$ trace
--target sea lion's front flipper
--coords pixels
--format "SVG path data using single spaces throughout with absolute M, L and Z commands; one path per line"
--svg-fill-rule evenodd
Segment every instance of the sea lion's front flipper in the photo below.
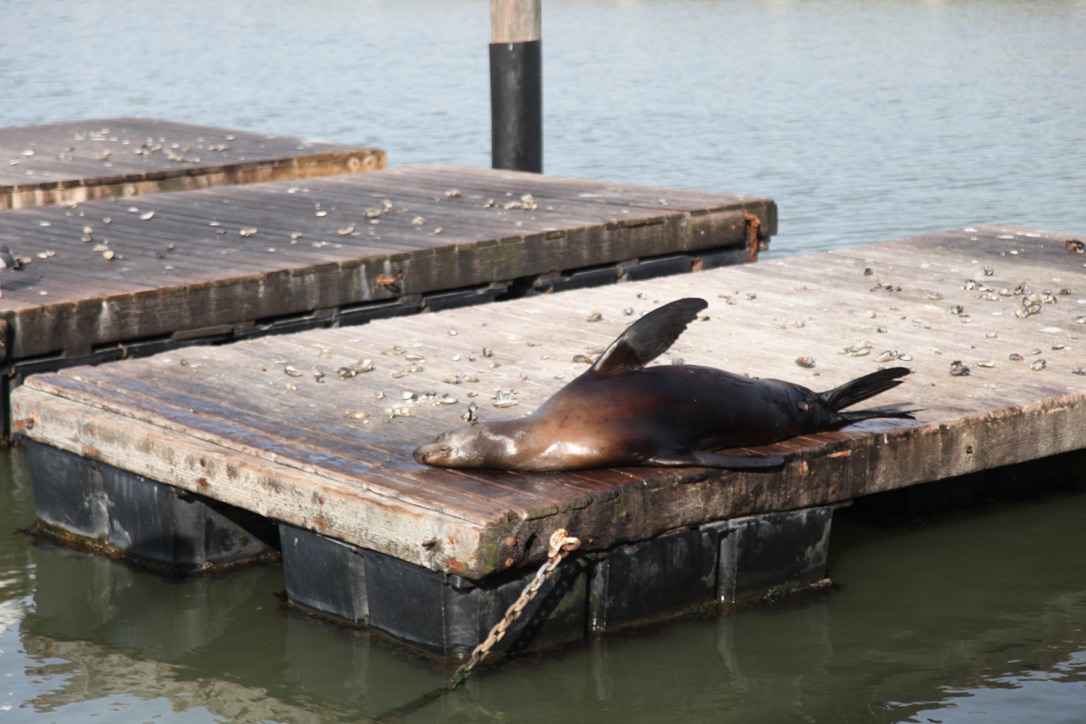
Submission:
M 785 464 L 785 458 L 779 455 L 759 456 L 750 456 L 728 455 L 705 451 L 692 451 L 685 453 L 659 453 L 646 460 L 644 465 L 655 465 L 673 467 L 682 467 L 693 466 L 722 468 L 734 470 L 764 470 L 780 468 Z
M 698 298 L 684 298 L 667 304 L 648 313 L 633 323 L 600 355 L 590 370 L 602 376 L 611 376 L 627 370 L 640 369 L 667 350 L 685 330 L 688 324 L 697 318 L 697 314 L 708 306 L 705 300 Z

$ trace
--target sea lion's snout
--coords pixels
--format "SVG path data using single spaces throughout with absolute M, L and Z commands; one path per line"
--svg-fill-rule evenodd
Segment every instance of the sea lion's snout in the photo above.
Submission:
M 448 446 L 441 446 L 438 442 L 421 445 L 414 450 L 413 457 L 419 463 L 432 466 L 437 465 L 441 465 L 441 459 L 448 456 Z

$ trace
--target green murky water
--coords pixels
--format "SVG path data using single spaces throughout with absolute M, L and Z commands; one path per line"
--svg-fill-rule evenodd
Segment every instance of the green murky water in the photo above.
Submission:
M 585 646 L 521 657 L 479 672 L 463 688 L 406 717 L 407 722 L 451 721 L 514 722 L 806 721 L 833 722 L 1079 721 L 1086 706 L 1086 560 L 1083 536 L 1086 492 L 1063 492 L 1012 503 L 996 503 L 963 513 L 881 528 L 840 515 L 832 533 L 830 573 L 840 589 L 817 598 L 708 619 L 689 620 L 605 637 Z M 113 562 L 33 542 L 15 530 L 34 521 L 31 490 L 22 450 L 0 455 L 0 712 L 4 721 L 80 721 L 94 717 L 132 721 L 364 721 L 402 705 L 442 684 L 451 671 L 367 634 L 282 610 L 278 595 L 285 587 L 281 568 L 265 567 L 232 573 L 213 580 L 171 581 Z

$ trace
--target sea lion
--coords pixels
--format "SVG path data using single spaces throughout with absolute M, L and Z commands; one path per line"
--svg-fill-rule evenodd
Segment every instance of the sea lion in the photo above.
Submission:
M 870 418 L 912 418 L 912 411 L 893 406 L 846 412 L 840 410 L 899 385 L 909 369 L 901 367 L 879 370 L 822 393 L 786 381 L 750 378 L 713 368 L 693 365 L 644 366 L 668 349 L 707 304 L 703 299 L 685 297 L 652 311 L 630 325 L 600 356 L 590 368 L 552 396 L 533 413 L 515 420 L 478 423 L 444 432 L 432 443 L 419 446 L 414 452 L 415 461 L 433 466 L 533 471 L 555 471 L 624 466 L 698 466 L 737 469 L 763 469 L 783 466 L 783 456 L 720 455 L 715 449 L 763 445 L 798 435 L 837 429 Z

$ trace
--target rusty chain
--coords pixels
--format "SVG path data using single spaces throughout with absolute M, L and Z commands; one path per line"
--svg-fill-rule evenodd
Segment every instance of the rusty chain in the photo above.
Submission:
M 757 216 L 748 212 L 744 211 L 743 215 L 746 226 L 749 259 L 752 263 L 757 261 L 760 248 L 759 234 L 761 223 Z
M 491 630 L 486 639 L 475 648 L 469 660 L 456 671 L 449 681 L 448 688 L 452 690 L 467 680 L 473 670 L 503 638 L 511 625 L 518 619 L 528 605 L 535 597 L 543 585 L 553 574 L 562 560 L 571 552 L 580 548 L 581 542 L 578 538 L 569 536 L 565 529 L 557 529 L 551 536 L 548 558 L 503 617 Z
M 567 555 L 581 546 L 579 538 L 569 536 L 565 529 L 558 529 L 551 535 L 548 559 L 541 567 L 516 600 L 508 609 L 503 617 L 491 630 L 487 638 L 474 649 L 468 661 L 460 667 L 444 685 L 423 695 L 408 703 L 375 717 L 374 721 L 384 724 L 396 721 L 407 715 L 417 711 L 454 690 L 468 679 L 474 669 L 502 639 L 510 627 L 520 616 Z

